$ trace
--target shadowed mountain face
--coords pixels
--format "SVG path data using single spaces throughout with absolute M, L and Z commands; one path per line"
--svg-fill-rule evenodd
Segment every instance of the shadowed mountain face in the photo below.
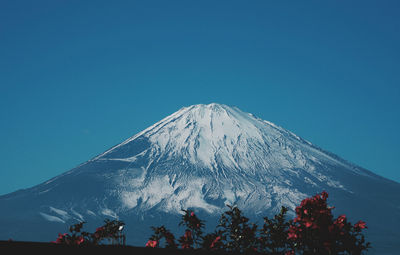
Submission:
M 344 160 L 313 145 L 307 141 L 280 127 L 233 107 L 217 104 L 208 104 L 183 108 L 100 155 L 65 173 L 37 186 L 0 197 L 0 239 L 47 241 L 54 240 L 59 232 L 65 232 L 70 224 L 86 220 L 89 229 L 101 224 L 105 218 L 117 218 L 127 223 L 127 242 L 134 245 L 143 245 L 150 234 L 150 226 L 164 224 L 178 234 L 177 223 L 180 218 L 181 209 L 193 208 L 211 225 L 215 225 L 220 214 L 226 209 L 225 204 L 237 204 L 247 215 L 261 223 L 262 217 L 276 214 L 283 204 L 293 210 L 305 198 L 325 190 L 330 194 L 330 203 L 336 207 L 335 214 L 347 214 L 352 221 L 363 219 L 369 227 L 367 238 L 371 240 L 377 254 L 395 254 L 397 242 L 400 238 L 397 230 L 400 226 L 400 184 L 386 179 Z

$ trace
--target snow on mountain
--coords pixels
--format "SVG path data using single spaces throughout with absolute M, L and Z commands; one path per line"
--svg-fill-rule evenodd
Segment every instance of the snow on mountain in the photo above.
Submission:
M 211 221 L 215 221 L 226 208 L 225 204 L 235 204 L 254 217 L 275 214 L 283 205 L 293 209 L 304 198 L 326 189 L 332 196 L 331 201 L 345 212 L 350 211 L 349 216 L 370 221 L 371 237 L 378 242 L 380 254 L 394 245 L 390 238 L 378 238 L 384 234 L 395 234 L 394 227 L 400 227 L 396 217 L 400 216 L 400 184 L 385 179 L 319 148 L 290 132 L 270 122 L 258 118 L 237 108 L 214 103 L 206 105 L 195 105 L 183 108 L 100 155 L 63 174 L 37 186 L 0 197 L 0 238 L 13 238 L 37 239 L 52 238 L 46 233 L 58 230 L 73 222 L 80 221 L 96 222 L 105 218 L 119 218 L 137 227 L 132 233 L 134 239 L 130 243 L 141 244 L 148 235 L 150 226 L 168 219 L 175 223 L 182 209 L 192 208 L 201 212 Z M 37 235 L 22 229 L 36 227 L 38 224 L 49 226 L 44 233 Z M 385 229 L 375 218 L 380 217 L 392 227 Z
M 239 109 L 217 104 L 209 105 L 196 105 L 182 109 L 99 156 L 93 160 L 118 161 L 129 162 L 131 166 L 139 162 L 147 161 L 145 165 L 139 163 L 142 168 L 140 175 L 126 182 L 118 180 L 122 204 L 129 209 L 136 207 L 138 199 L 143 201 L 140 207 L 146 209 L 162 203 L 162 209 L 166 212 L 179 212 L 180 208 L 194 207 L 203 209 L 210 213 L 216 212 L 220 213 L 223 206 L 207 202 L 207 200 L 222 200 L 226 203 L 235 203 L 248 210 L 263 212 L 266 203 L 271 206 L 274 200 L 279 200 L 279 204 L 288 206 L 292 208 L 308 195 L 290 179 L 300 179 L 321 190 L 331 187 L 351 192 L 329 173 L 330 169 L 315 171 L 320 166 L 326 164 L 343 166 L 349 170 L 358 173 L 363 171 L 328 155 L 292 133 L 269 122 L 260 119 Z M 145 141 L 152 145 L 136 152 L 136 143 Z M 131 145 L 135 150 L 130 149 Z

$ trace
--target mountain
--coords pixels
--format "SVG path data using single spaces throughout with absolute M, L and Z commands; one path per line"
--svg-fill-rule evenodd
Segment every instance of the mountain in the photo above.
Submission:
M 182 209 L 192 208 L 211 225 L 215 225 L 226 204 L 236 204 L 252 219 L 260 221 L 263 216 L 274 215 L 282 205 L 290 207 L 292 216 L 294 207 L 303 199 L 325 190 L 330 194 L 329 202 L 336 207 L 334 214 L 347 214 L 351 221 L 362 219 L 369 225 L 367 237 L 373 243 L 375 254 L 395 254 L 400 236 L 400 184 L 377 175 L 323 150 L 289 131 L 237 108 L 219 104 L 208 104 L 185 107 L 96 157 L 59 176 L 37 186 L 5 195 L 0 197 L 0 239 L 47 241 L 54 240 L 59 232 L 66 232 L 69 225 L 81 221 L 88 221 L 88 229 L 100 225 L 105 218 L 117 218 L 126 222 L 127 242 L 134 245 L 143 245 L 150 234 L 150 226 L 164 224 L 176 233 L 183 230 L 176 228 Z

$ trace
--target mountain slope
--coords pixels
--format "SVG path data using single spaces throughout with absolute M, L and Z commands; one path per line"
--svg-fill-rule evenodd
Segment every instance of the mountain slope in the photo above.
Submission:
M 192 106 L 183 108 L 100 155 L 68 172 L 32 188 L 0 197 L 1 216 L 0 239 L 21 238 L 39 240 L 50 240 L 59 231 L 65 230 L 67 225 L 78 220 L 83 220 L 94 223 L 107 217 L 119 218 L 135 228 L 129 236 L 132 244 L 142 244 L 149 234 L 149 227 L 168 220 L 172 228 L 178 219 L 181 209 L 192 208 L 200 212 L 211 223 L 225 210 L 225 204 L 236 204 L 248 214 L 255 218 L 276 213 L 282 205 L 293 209 L 304 198 L 326 189 L 331 195 L 331 202 L 338 208 L 337 213 L 349 213 L 350 218 L 367 220 L 370 227 L 370 237 L 377 243 L 380 254 L 387 251 L 390 255 L 395 239 L 400 237 L 396 230 L 400 225 L 397 219 L 400 215 L 400 184 L 387 180 L 324 151 L 292 133 L 267 121 L 262 120 L 237 108 L 218 104 Z M 37 234 L 33 228 L 47 226 Z

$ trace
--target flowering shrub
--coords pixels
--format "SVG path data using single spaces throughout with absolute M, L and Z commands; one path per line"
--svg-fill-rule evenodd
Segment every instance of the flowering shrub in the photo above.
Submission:
M 53 243 L 61 244 L 74 245 L 76 246 L 88 244 L 89 242 L 90 234 L 86 232 L 81 232 L 84 222 L 80 222 L 80 223 L 70 226 L 69 231 L 70 229 L 71 234 L 63 233 L 65 234 L 58 234 L 58 238 Z
M 182 249 L 199 248 L 202 242 L 202 237 L 203 233 L 202 229 L 204 228 L 204 222 L 197 217 L 193 211 L 187 210 L 183 210 L 184 214 L 183 213 L 182 219 L 179 225 L 182 226 L 182 225 L 186 227 L 185 233 L 181 238 L 180 236 L 179 242 L 181 245 Z
M 335 219 L 332 214 L 333 207 L 329 207 L 327 204 L 328 193 L 323 192 L 311 198 L 304 199 L 296 209 L 296 217 L 290 225 L 287 238 L 291 243 L 292 251 L 302 254 L 361 254 L 370 247 L 370 244 L 365 242 L 365 238 L 360 232 L 367 227 L 364 221 L 360 221 L 353 225 L 348 221 L 345 215 L 341 215 Z
M 228 205 L 228 210 L 221 215 L 220 222 L 215 232 L 203 235 L 204 223 L 197 217 L 193 211 L 185 210 L 180 224 L 186 227 L 184 234 L 179 240 L 180 248 L 185 249 L 192 249 L 199 248 L 212 251 L 242 252 L 259 254 L 290 255 L 316 255 L 349 254 L 359 255 L 371 248 L 370 243 L 365 241 L 365 237 L 361 232 L 367 227 L 365 222 L 359 221 L 352 225 L 344 214 L 334 219 L 332 212 L 333 207 L 329 207 L 327 203 L 328 193 L 323 192 L 310 198 L 304 199 L 296 209 L 296 216 L 294 220 L 286 221 L 287 208 L 282 207 L 280 213 L 271 218 L 265 217 L 263 226 L 260 230 L 254 223 L 249 223 L 249 219 L 243 216 L 241 211 L 235 206 Z M 177 248 L 173 234 L 162 226 L 158 228 L 152 227 L 154 233 L 145 247 L 159 247 L 160 238 L 166 238 L 166 247 Z
M 92 233 L 81 231 L 85 222 L 81 222 L 77 224 L 70 226 L 69 230 L 72 234 L 63 233 L 65 234 L 59 234 L 58 238 L 53 243 L 70 245 L 81 246 L 104 244 L 110 243 L 116 245 L 125 245 L 125 236 L 122 232 L 124 226 L 123 222 L 115 220 L 105 220 L 105 224 L 102 226 L 97 228 L 95 232 Z
M 104 225 L 96 229 L 95 233 L 91 235 L 91 239 L 94 245 L 95 244 L 110 244 L 110 243 L 114 245 L 125 245 L 125 236 L 122 232 L 125 224 L 121 221 L 115 220 L 109 221 L 111 220 L 106 219 Z
M 173 234 L 167 229 L 163 226 L 159 227 L 152 227 L 154 233 L 150 238 L 150 240 L 146 243 L 146 247 L 149 247 L 154 248 L 159 247 L 160 240 L 164 238 L 166 243 L 166 248 L 177 248 L 177 246 L 175 242 L 175 238 Z
M 154 240 L 149 240 L 146 244 L 145 248 L 146 247 L 157 248 L 159 243 L 158 241 Z
M 208 234 L 203 237 L 202 249 L 213 251 L 219 250 L 223 250 L 225 246 L 224 242 L 222 242 L 222 234 L 219 230 L 218 232 Z

